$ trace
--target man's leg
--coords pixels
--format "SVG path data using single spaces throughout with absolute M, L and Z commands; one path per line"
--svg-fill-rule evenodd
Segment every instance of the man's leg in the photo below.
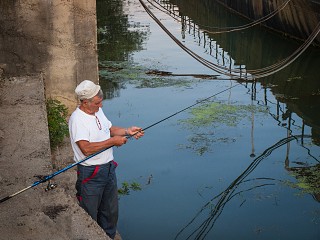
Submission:
M 98 208 L 101 198 L 104 187 L 103 182 L 99 179 L 98 174 L 101 171 L 100 166 L 86 166 L 78 165 L 78 178 L 76 184 L 76 188 L 77 192 L 76 194 L 79 201 L 79 205 L 97 222 L 97 218 Z
M 97 222 L 112 239 L 115 237 L 117 228 L 118 216 L 118 195 L 117 182 L 115 170 L 116 166 L 112 163 L 108 165 L 110 169 L 106 169 L 106 173 L 104 174 L 108 174 L 108 178 L 106 186 L 105 186 L 98 212 Z

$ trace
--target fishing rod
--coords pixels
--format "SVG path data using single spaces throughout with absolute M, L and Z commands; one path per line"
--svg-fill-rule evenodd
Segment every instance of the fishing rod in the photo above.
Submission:
M 26 191 L 27 190 L 32 188 L 40 184 L 48 181 L 58 175 L 74 167 L 103 152 L 113 147 L 114 146 L 109 146 L 111 147 L 105 148 L 103 149 L 91 155 L 90 155 L 79 161 L 69 165 L 62 169 L 53 173 L 50 175 L 41 177 L 41 179 L 35 182 L 29 186 L 15 193 L 0 199 L 0 203 L 4 202 Z M 239 83 L 235 85 L 225 89 L 208 97 L 197 102 L 165 118 L 144 128 L 140 131 L 132 135 L 125 137 L 129 139 L 133 137 L 137 134 L 142 131 L 145 131 L 159 124 L 164 121 L 165 121 L 182 112 L 208 100 L 214 97 L 239 85 L 241 85 L 241 83 Z
M 0 203 L 1 203 L 23 192 L 36 186 L 40 184 L 48 181 L 54 177 L 74 167 L 75 166 L 80 164 L 97 155 L 105 151 L 113 146 L 106 148 L 99 151 L 83 159 L 78 162 L 73 163 L 62 169 L 53 173 L 50 175 L 42 177 L 40 180 L 36 181 L 31 185 L 15 193 L 1 199 L 0 198 Z

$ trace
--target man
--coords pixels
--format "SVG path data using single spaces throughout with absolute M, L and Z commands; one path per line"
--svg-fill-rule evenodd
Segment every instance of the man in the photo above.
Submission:
M 104 114 L 102 108 L 103 95 L 100 86 L 88 80 L 85 80 L 76 87 L 75 92 L 80 100 L 80 105 L 72 114 L 69 120 L 69 128 L 71 143 L 74 154 L 74 160 L 78 162 L 86 157 L 104 149 L 106 150 L 89 159 L 78 165 L 78 176 L 76 184 L 77 196 L 80 206 L 99 224 L 109 237 L 113 239 L 116 235 L 116 231 L 118 218 L 118 208 L 117 181 L 115 171 L 117 164 L 113 158 L 113 151 L 112 146 L 121 146 L 127 142 L 127 137 L 132 136 L 137 139 L 145 135 L 140 127 L 135 127 L 125 128 L 113 126 L 112 124 Z

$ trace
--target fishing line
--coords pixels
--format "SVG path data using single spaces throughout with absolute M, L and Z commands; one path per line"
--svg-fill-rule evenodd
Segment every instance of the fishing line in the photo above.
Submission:
M 20 194 L 25 191 L 34 187 L 40 184 L 48 181 L 58 175 L 74 167 L 75 166 L 80 164 L 97 155 L 109 149 L 114 146 L 109 147 L 101 150 L 85 158 L 78 162 L 73 163 L 62 169 L 53 173 L 50 175 L 42 177 L 43 178 L 38 181 L 36 181 L 31 185 L 15 193 L 0 199 L 0 203 L 4 202 Z M 235 85 L 227 88 L 204 99 L 197 101 L 196 103 L 189 106 L 179 111 L 175 112 L 175 113 L 144 128 L 140 131 L 145 131 L 171 118 L 176 115 L 189 109 L 214 97 L 235 87 L 239 85 L 241 85 L 241 83 L 239 83 Z M 140 132 L 138 132 L 134 134 L 126 137 L 129 139 L 133 137 L 137 134 Z
M 199 104 L 209 100 L 210 99 L 216 96 L 233 88 L 239 85 L 241 85 L 241 83 L 239 83 L 235 85 L 227 88 L 219 92 L 204 99 L 200 100 L 193 104 L 173 114 L 153 124 L 143 129 L 143 131 L 144 131 L 158 124 L 171 118 L 176 115 L 189 109 Z M 133 134 L 132 136 L 134 136 Z

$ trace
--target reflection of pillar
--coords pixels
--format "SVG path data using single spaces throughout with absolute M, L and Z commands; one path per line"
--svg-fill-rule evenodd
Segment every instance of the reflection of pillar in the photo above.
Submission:
M 289 161 L 290 145 L 290 140 L 287 144 L 286 158 L 285 161 L 285 168 L 289 168 Z M 291 124 L 292 114 L 290 111 L 288 121 L 287 135 L 287 137 L 288 139 L 291 135 Z
M 185 39 L 186 23 L 186 21 L 184 16 L 181 16 L 181 31 L 182 39 Z
M 253 158 L 255 157 L 255 153 L 254 142 L 254 112 L 252 109 L 251 122 L 251 152 L 250 157 Z
M 225 63 L 225 51 L 223 48 L 222 53 L 222 62 L 224 63 L 222 63 L 224 67 Z
M 305 123 L 303 118 L 302 126 L 301 139 L 301 143 L 303 146 L 304 142 L 304 135 Z
M 253 104 L 253 100 L 255 100 L 256 96 L 256 84 L 254 81 L 252 84 L 251 101 L 252 108 L 251 121 L 251 152 L 250 157 L 253 158 L 255 157 L 254 139 L 254 113 Z
M 277 121 L 279 119 L 280 111 L 279 112 L 280 106 L 280 104 L 278 100 L 277 101 Z
M 231 90 L 233 83 L 233 81 L 230 81 L 231 86 L 230 87 L 229 91 L 228 104 L 230 104 L 231 100 L 231 95 L 232 91 Z
M 255 80 L 252 84 L 251 89 L 251 98 L 252 100 L 256 100 L 256 82 Z
M 195 23 L 193 21 L 193 28 L 192 26 L 193 30 L 193 36 L 195 39 Z

